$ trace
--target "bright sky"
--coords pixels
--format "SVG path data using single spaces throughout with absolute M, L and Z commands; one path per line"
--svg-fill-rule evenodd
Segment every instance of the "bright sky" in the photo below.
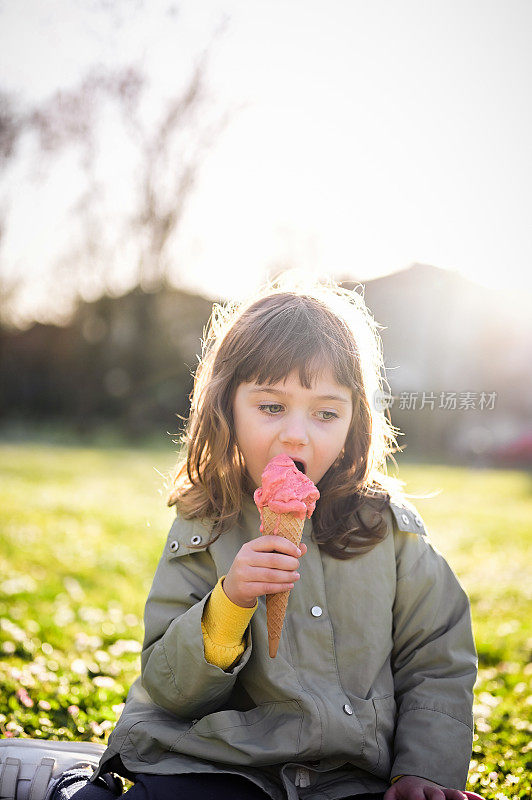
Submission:
M 211 61 L 210 86 L 221 108 L 244 104 L 207 158 L 185 218 L 175 266 L 185 286 L 215 296 L 238 297 L 252 289 L 269 268 L 289 263 L 320 273 L 365 279 L 401 269 L 417 261 L 461 272 L 469 278 L 493 286 L 525 284 L 532 289 L 532 4 L 527 0 L 294 0 L 182 0 L 174 17 L 164 13 L 170 2 L 116 2 L 114 15 L 105 10 L 114 4 L 81 0 L 0 0 L 0 72 L 3 86 L 25 100 L 43 99 L 59 86 L 72 87 L 94 62 L 115 65 L 141 60 L 152 81 L 152 99 L 171 93 L 190 73 L 191 64 L 225 14 L 229 22 Z M 68 218 L 61 210 L 79 177 L 71 166 L 62 165 L 45 200 L 44 189 L 26 188 L 22 174 L 10 215 L 4 255 L 21 273 L 38 276 L 63 240 Z M 119 164 L 119 147 L 111 162 Z

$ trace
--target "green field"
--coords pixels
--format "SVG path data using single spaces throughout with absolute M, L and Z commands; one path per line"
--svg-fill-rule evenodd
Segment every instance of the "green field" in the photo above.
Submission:
M 139 672 L 143 605 L 174 511 L 165 506 L 166 485 L 162 476 L 170 470 L 175 457 L 170 444 L 166 449 L 97 448 L 26 443 L 0 445 L 0 618 L 0 728 L 2 735 L 105 741 L 120 712 L 128 687 Z M 475 707 L 476 731 L 468 787 L 489 799 L 531 797 L 532 737 L 532 700 L 530 690 L 532 635 L 532 583 L 529 570 L 532 517 L 532 476 L 526 472 L 481 470 L 445 466 L 403 464 L 401 475 L 413 495 L 439 491 L 434 498 L 414 500 L 428 527 L 435 546 L 445 554 L 471 597 L 480 668 Z

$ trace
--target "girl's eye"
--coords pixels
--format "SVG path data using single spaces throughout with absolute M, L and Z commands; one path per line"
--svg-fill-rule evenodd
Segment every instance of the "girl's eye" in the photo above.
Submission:
M 265 413 L 274 415 L 279 413 L 282 409 L 282 405 L 277 403 L 273 403 L 271 404 L 265 404 L 259 405 L 259 410 L 265 412 Z
M 317 413 L 324 415 L 322 418 L 323 421 L 329 421 L 333 419 L 337 419 L 339 415 L 335 412 L 324 410 Z

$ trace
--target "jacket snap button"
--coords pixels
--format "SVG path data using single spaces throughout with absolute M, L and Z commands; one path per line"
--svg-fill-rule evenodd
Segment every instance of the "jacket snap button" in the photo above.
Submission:
M 353 711 L 350 705 L 348 704 L 344 704 L 343 709 L 343 710 L 346 714 L 351 715 L 353 714 Z
M 322 614 L 322 608 L 318 606 L 313 606 L 311 610 L 311 614 L 315 617 L 320 617 Z
M 170 550 L 173 552 L 177 551 L 179 547 L 179 542 L 175 540 L 170 543 Z
M 417 526 L 422 527 L 423 523 L 421 518 L 420 516 L 416 516 L 415 519 L 415 523 L 416 521 Z
M 409 524 L 410 521 L 408 515 L 404 513 L 401 516 L 402 521 L 405 525 Z
M 198 535 L 194 535 L 191 539 L 191 544 L 196 545 L 200 544 L 202 540 L 202 538 Z

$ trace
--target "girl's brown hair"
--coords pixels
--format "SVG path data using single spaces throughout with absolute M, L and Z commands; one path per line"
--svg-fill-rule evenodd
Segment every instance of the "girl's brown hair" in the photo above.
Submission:
M 242 305 L 215 305 L 205 335 L 200 362 L 196 371 L 190 414 L 181 440 L 186 446 L 186 457 L 178 462 L 174 475 L 174 488 L 168 499 L 168 505 L 176 504 L 184 518 L 210 518 L 215 539 L 237 523 L 244 493 L 251 494 L 254 488 L 236 441 L 232 408 L 236 389 L 242 382 L 276 383 L 297 369 L 302 386 L 311 388 L 314 376 L 325 366 L 330 368 L 337 382 L 352 391 L 353 412 L 343 451 L 317 485 L 321 495 L 312 518 L 315 538 L 322 550 L 339 559 L 347 559 L 369 550 L 386 535 L 386 524 L 381 512 L 390 498 L 390 492 L 400 493 L 401 482 L 386 475 L 386 459 L 397 450 L 395 429 L 377 401 L 382 396 L 385 382 L 381 342 L 377 327 L 359 292 L 343 289 L 331 280 L 318 282 L 295 281 L 290 273 L 263 289 L 258 295 Z M 358 512 L 363 504 L 367 507 L 364 519 Z

